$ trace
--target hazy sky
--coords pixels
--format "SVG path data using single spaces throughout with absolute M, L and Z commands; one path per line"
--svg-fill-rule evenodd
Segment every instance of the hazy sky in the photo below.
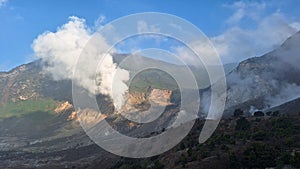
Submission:
M 68 22 L 70 16 L 76 16 L 85 19 L 85 24 L 89 27 L 94 27 L 100 20 L 102 25 L 122 16 L 134 13 L 151 11 L 168 13 L 176 15 L 189 21 L 201 29 L 215 44 L 225 62 L 232 62 L 241 60 L 270 50 L 278 45 L 293 32 L 289 27 L 299 30 L 300 26 L 300 1 L 296 0 L 268 1 L 216 1 L 200 1 L 150 0 L 91 0 L 87 1 L 71 0 L 0 0 L 0 70 L 8 70 L 18 65 L 31 61 L 35 58 L 31 46 L 35 38 L 46 31 L 56 32 L 57 28 Z

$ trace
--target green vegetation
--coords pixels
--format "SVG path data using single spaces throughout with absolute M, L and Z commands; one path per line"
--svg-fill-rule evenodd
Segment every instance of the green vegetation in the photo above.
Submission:
M 250 168 L 265 168 L 269 167 L 276 166 L 276 161 L 275 159 L 280 155 L 280 151 L 279 149 L 275 147 L 275 148 L 270 145 L 263 143 L 253 143 L 247 147 L 243 154 L 243 156 L 242 160 L 244 165 Z
M 260 117 L 265 116 L 264 112 L 260 111 L 256 111 L 255 113 L 254 111 L 254 116 L 256 117 Z
M 166 89 L 173 90 L 178 89 L 178 87 L 176 81 L 168 74 L 160 70 L 156 69 L 150 69 L 143 71 L 136 75 L 132 80 L 130 85 L 130 89 L 131 91 L 146 92 L 149 87 L 159 89 Z
M 267 118 L 260 118 L 260 121 L 256 121 L 258 117 L 242 117 L 243 115 L 242 111 L 237 110 L 235 114 L 235 118 L 223 120 L 213 135 L 204 144 L 198 144 L 199 133 L 203 125 L 204 121 L 198 120 L 193 129 L 185 139 L 172 150 L 153 159 L 145 159 L 138 161 L 130 162 L 126 160 L 119 163 L 120 166 L 130 168 L 137 168 L 137 166 L 144 168 L 154 168 L 154 166 L 167 166 L 180 169 L 183 168 L 196 168 L 193 166 L 203 166 L 202 168 L 224 168 L 230 168 L 234 169 L 245 168 L 283 168 L 288 165 L 292 168 L 300 168 L 299 135 L 300 137 L 300 120 L 299 115 L 289 116 L 272 115 Z M 159 159 L 168 159 L 168 161 L 162 160 L 156 161 Z M 113 166 L 116 168 L 121 168 L 119 167 Z M 210 164 L 207 166 L 204 164 Z
M 244 112 L 240 109 L 236 109 L 234 112 L 233 116 L 235 117 L 239 117 L 244 115 Z
M 161 169 L 165 168 L 163 164 L 157 159 L 157 156 L 151 158 L 151 161 L 142 161 L 134 159 L 126 159 L 128 158 L 123 159 L 124 161 L 118 163 L 112 168 L 125 169 L 146 169 L 144 168 L 151 169 Z
M 237 123 L 236 126 L 236 130 L 244 130 L 245 131 L 250 129 L 251 125 L 249 121 L 244 117 L 240 117 L 236 122 Z
M 19 117 L 25 115 L 34 113 L 39 112 L 48 112 L 49 114 L 54 113 L 54 110 L 58 104 L 59 103 L 51 99 L 39 99 L 37 100 L 29 100 L 12 103 L 14 102 L 12 102 L 5 105 L 1 105 L 0 108 L 0 120 L 11 117 Z

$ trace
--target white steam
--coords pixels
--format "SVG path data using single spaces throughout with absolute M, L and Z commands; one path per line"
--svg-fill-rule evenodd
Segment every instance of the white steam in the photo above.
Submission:
M 74 16 L 72 16 L 67 23 L 56 29 L 56 32 L 52 32 L 48 31 L 38 36 L 33 42 L 32 47 L 35 53 L 36 57 L 42 59 L 46 66 L 43 68 L 52 75 L 55 80 L 69 79 L 75 81 L 80 86 L 84 88 L 93 94 L 99 94 L 108 95 L 112 98 L 116 108 L 119 109 L 124 102 L 124 93 L 128 90 L 128 86 L 124 83 L 129 79 L 129 72 L 123 69 L 119 69 L 115 63 L 114 64 L 112 55 L 105 53 L 110 46 L 105 40 L 104 38 L 97 34 L 98 36 L 95 41 L 89 42 L 93 35 L 90 29 L 85 25 L 85 20 Z M 84 58 L 84 63 L 80 63 L 80 67 L 77 68 L 76 74 L 73 73 L 79 56 Z M 93 67 L 91 63 L 99 62 L 101 57 L 102 58 L 100 67 Z M 89 52 L 82 52 L 88 42 Z
M 117 64 L 113 63 L 113 58 L 111 55 L 107 54 L 103 57 L 102 63 L 101 65 L 97 71 L 98 72 L 100 73 L 97 77 L 96 81 L 99 86 L 98 85 L 97 91 L 102 94 L 111 96 L 113 99 L 114 104 L 116 109 L 119 110 L 124 103 L 125 103 L 125 99 L 124 95 L 128 90 L 128 86 L 124 83 L 129 80 L 129 72 L 123 69 L 117 68 Z
M 300 86 L 296 85 L 298 84 L 293 83 L 291 84 L 287 83 L 282 87 L 281 87 L 278 93 L 274 96 L 270 97 L 270 96 L 266 98 L 266 102 L 269 107 L 275 107 L 285 103 L 296 99 L 300 97 Z
M 260 99 L 259 105 L 252 105 L 255 106 L 260 106 L 257 108 L 268 108 L 275 107 L 300 97 L 300 81 L 299 74 L 300 70 L 298 65 L 300 61 L 300 51 L 299 47 L 300 39 L 300 33 L 297 33 L 291 37 L 279 48 L 261 57 L 250 59 L 242 62 L 238 68 L 227 77 L 227 82 L 229 87 L 226 104 L 227 108 L 244 103 L 248 101 Z

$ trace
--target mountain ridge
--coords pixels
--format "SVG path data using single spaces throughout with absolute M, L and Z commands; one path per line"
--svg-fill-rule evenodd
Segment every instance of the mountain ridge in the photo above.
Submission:
M 266 93 L 277 90 L 276 85 L 270 85 L 270 77 L 274 77 L 275 68 L 286 69 L 267 62 L 276 61 L 268 56 L 274 56 L 269 53 L 262 57 L 252 58 L 242 62 L 239 66 L 228 75 L 229 101 L 233 103 L 227 107 L 225 113 L 230 118 L 222 118 L 219 127 L 212 137 L 205 144 L 198 145 L 198 136 L 205 121 L 204 117 L 197 119 L 195 125 L 190 133 L 180 144 L 169 151 L 157 157 L 135 160 L 124 158 L 108 153 L 94 143 L 85 133 L 79 123 L 81 121 L 93 125 L 104 118 L 113 128 L 126 135 L 134 137 L 151 137 L 159 134 L 166 129 L 179 112 L 179 96 L 177 90 L 171 91 L 161 89 L 157 90 L 147 86 L 147 91 L 152 91 L 152 95 L 158 98 L 155 102 L 167 106 L 163 114 L 155 122 L 142 125 L 138 123 L 134 123 L 115 113 L 112 101 L 108 96 L 96 95 L 97 101 L 102 103 L 98 108 L 107 114 L 99 115 L 96 111 L 84 109 L 74 115 L 71 93 L 71 80 L 54 81 L 51 76 L 43 72 L 42 63 L 35 62 L 39 65 L 25 64 L 7 73 L 0 74 L 0 90 L 5 92 L 8 100 L 4 99 L 3 104 L 10 104 L 15 107 L 17 103 L 26 103 L 33 100 L 39 105 L 42 98 L 50 98 L 58 102 L 56 108 L 50 107 L 47 101 L 44 110 L 36 109 L 30 113 L 19 116 L 11 116 L 0 121 L 0 167 L 7 168 L 69 168 L 99 168 L 99 166 L 107 168 L 145 168 L 150 166 L 160 168 L 191 168 L 195 169 L 204 168 L 218 168 L 222 167 L 233 168 L 273 167 L 282 163 L 295 166 L 299 166 L 299 125 L 299 107 L 300 99 L 293 100 L 272 108 L 263 110 L 275 112 L 279 110 L 282 114 L 253 117 L 249 115 L 250 107 L 265 108 Z M 149 98 L 147 94 L 139 92 L 131 97 L 133 104 L 128 107 L 129 111 L 137 109 L 145 109 L 149 107 Z M 278 82 L 279 88 L 298 79 L 283 78 L 287 76 L 280 75 L 275 81 L 282 79 L 282 82 Z M 237 117 L 231 116 L 236 109 L 243 109 L 241 115 Z M 243 101 L 243 97 L 235 94 L 252 94 Z M 47 106 L 57 112 L 45 112 Z M 32 98 L 28 97 L 33 93 L 37 94 Z M 272 72 L 261 75 L 260 72 Z M 14 77 L 6 77 L 10 74 L 14 74 Z M 189 104 L 193 104 L 195 100 L 191 100 Z M 280 94 L 279 90 L 273 97 Z M 238 100 L 237 105 L 233 101 Z
M 258 109 L 266 109 L 279 104 L 284 103 L 284 101 L 291 101 L 289 95 L 295 95 L 294 98 L 300 97 L 300 87 L 299 68 L 295 65 L 300 59 L 299 53 L 300 51 L 296 44 L 300 44 L 300 32 L 299 32 L 289 38 L 278 48 L 259 57 L 255 57 L 242 61 L 233 71 L 228 74 L 227 78 L 228 92 L 226 105 L 228 106 L 225 108 L 232 112 L 232 107 L 235 107 L 248 101 L 255 100 L 251 104 Z M 244 109 L 249 111 L 250 106 Z M 294 64 L 290 61 L 296 62 Z

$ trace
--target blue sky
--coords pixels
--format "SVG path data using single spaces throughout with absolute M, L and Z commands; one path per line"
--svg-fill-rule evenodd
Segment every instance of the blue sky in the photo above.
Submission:
M 46 31 L 55 32 L 58 27 L 68 22 L 70 16 L 76 16 L 80 18 L 85 18 L 87 26 L 93 27 L 98 18 L 105 18 L 102 24 L 104 24 L 125 15 L 141 12 L 147 12 L 151 11 L 168 13 L 173 14 L 186 19 L 197 26 L 209 37 L 214 38 L 217 44 L 224 37 L 230 38 L 231 31 L 239 31 L 240 37 L 231 37 L 239 40 L 244 35 L 250 36 L 256 33 L 258 29 L 269 28 L 270 25 L 260 27 L 260 25 L 272 22 L 278 26 L 279 33 L 283 30 L 281 26 L 276 24 L 280 21 L 299 27 L 300 15 L 299 9 L 300 1 L 296 0 L 274 1 L 217 1 L 197 1 L 151 0 L 91 0 L 86 2 L 77 0 L 50 0 L 46 1 L 34 0 L 0 0 L 0 70 L 8 70 L 16 66 L 30 61 L 34 59 L 34 52 L 31 47 L 32 42 L 39 35 Z M 277 44 L 267 44 L 265 50 L 259 48 L 259 52 L 263 52 Z M 242 55 L 250 49 L 246 49 L 235 54 Z M 231 41 L 229 42 L 225 41 L 217 45 L 222 45 L 225 43 L 234 43 Z M 264 46 L 258 41 L 256 46 Z M 271 18 L 274 15 L 275 20 Z M 266 38 L 272 37 L 272 34 Z M 219 47 L 223 50 L 223 46 Z M 249 55 L 254 55 L 250 52 Z M 273 39 L 268 40 L 273 41 Z

